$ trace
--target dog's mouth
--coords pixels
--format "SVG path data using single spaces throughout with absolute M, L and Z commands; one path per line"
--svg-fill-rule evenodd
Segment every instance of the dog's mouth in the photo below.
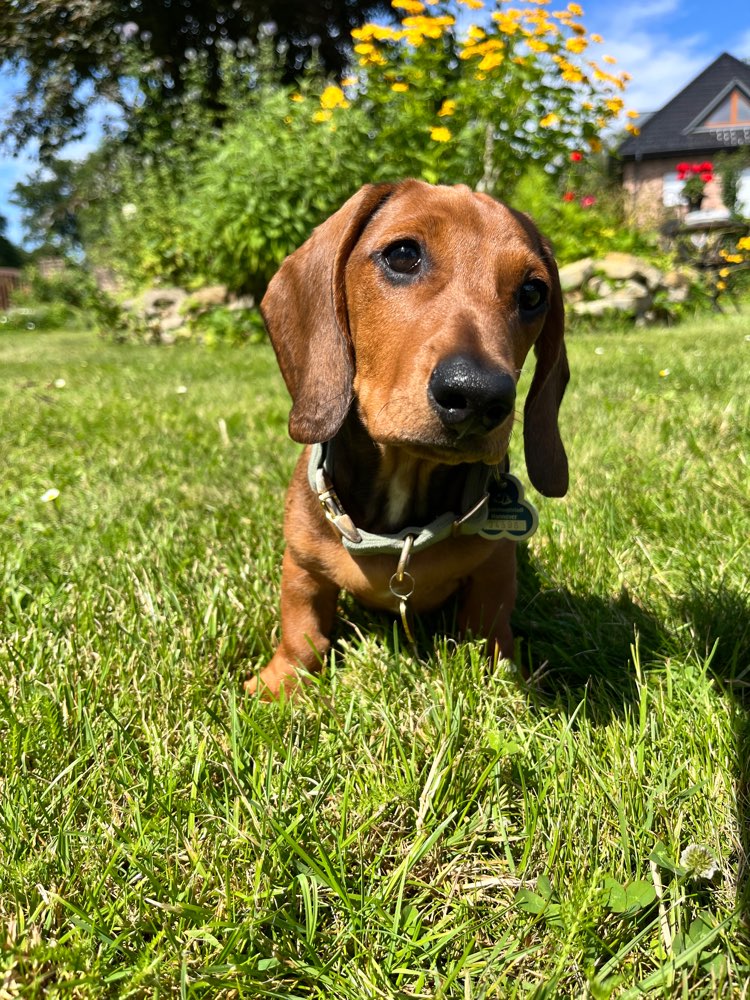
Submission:
M 388 443 L 398 445 L 410 454 L 419 459 L 450 465 L 479 462 L 491 465 L 499 463 L 505 456 L 509 446 L 513 423 L 512 414 L 501 426 L 485 431 L 463 427 L 459 430 L 444 427 L 436 428 L 434 433 Z

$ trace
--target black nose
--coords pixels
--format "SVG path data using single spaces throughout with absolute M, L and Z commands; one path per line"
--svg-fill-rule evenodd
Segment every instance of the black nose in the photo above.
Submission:
M 442 359 L 430 375 L 428 390 L 430 402 L 444 426 L 455 429 L 461 435 L 470 432 L 488 432 L 502 423 L 513 410 L 516 396 L 516 387 L 514 379 L 508 372 L 498 368 L 488 368 L 472 358 L 464 355 L 457 355 Z

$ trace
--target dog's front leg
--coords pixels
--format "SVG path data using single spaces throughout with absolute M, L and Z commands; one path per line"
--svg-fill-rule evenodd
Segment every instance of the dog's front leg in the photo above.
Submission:
M 289 695 L 301 682 L 299 669 L 312 673 L 319 671 L 322 660 L 330 648 L 330 636 L 335 614 L 339 588 L 328 579 L 312 573 L 299 565 L 287 548 L 283 557 L 281 593 L 281 641 L 275 654 L 259 675 L 248 680 L 244 688 L 250 693 L 258 692 L 260 696 L 269 699 L 278 697 L 282 688 Z
M 458 613 L 458 625 L 462 634 L 470 633 L 476 638 L 485 638 L 487 643 L 487 655 L 493 664 L 500 658 L 512 659 L 514 654 L 514 641 L 510 621 L 516 598 L 516 542 L 506 539 L 495 542 L 495 552 L 474 571 L 468 581 Z

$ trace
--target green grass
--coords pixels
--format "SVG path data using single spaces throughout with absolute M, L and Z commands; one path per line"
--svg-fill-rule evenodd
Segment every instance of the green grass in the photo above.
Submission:
M 286 438 L 287 401 L 269 347 L 214 351 L 107 345 L 88 334 L 2 334 L 0 342 L 0 997 L 314 997 L 319 998 L 746 997 L 750 972 L 748 853 L 750 846 L 750 633 L 749 534 L 750 354 L 747 317 L 723 316 L 673 329 L 570 336 L 572 381 L 561 418 L 571 460 L 572 488 L 565 501 L 540 501 L 540 530 L 524 553 L 516 623 L 520 654 L 536 673 L 526 684 L 505 665 L 488 675 L 477 647 L 447 639 L 440 616 L 415 657 L 392 622 L 344 602 L 331 667 L 300 702 L 269 706 L 242 699 L 242 680 L 271 652 L 276 634 L 283 492 L 297 449 Z M 708 845 L 721 868 L 709 884 L 673 871 L 689 842 Z M 53 486 L 61 495 L 47 504 L 39 498 Z

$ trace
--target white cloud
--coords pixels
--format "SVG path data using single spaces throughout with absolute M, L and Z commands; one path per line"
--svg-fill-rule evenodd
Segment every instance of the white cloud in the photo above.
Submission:
M 587 22 L 589 27 L 603 35 L 605 40 L 603 50 L 617 59 L 618 68 L 627 71 L 632 78 L 625 95 L 627 106 L 642 112 L 656 111 L 677 94 L 724 50 L 730 47 L 735 55 L 740 55 L 736 38 L 724 41 L 718 24 L 714 35 L 709 35 L 699 20 L 689 19 L 691 26 L 685 34 L 686 0 L 637 0 L 614 8 L 605 0 L 595 0 L 587 5 L 587 10 L 592 16 Z M 750 48 L 750 30 L 745 41 Z

